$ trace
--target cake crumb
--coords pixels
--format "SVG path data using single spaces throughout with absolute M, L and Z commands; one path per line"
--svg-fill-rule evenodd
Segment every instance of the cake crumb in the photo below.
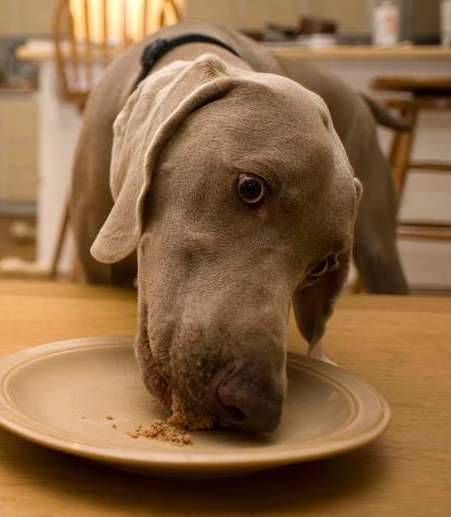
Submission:
M 112 424 L 112 428 L 116 429 L 117 427 L 117 425 L 116 424 Z
M 80 416 L 80 420 L 81 419 L 83 420 L 87 418 L 84 416 Z
M 109 415 L 108 414 L 105 418 L 108 420 L 113 420 L 114 419 L 113 416 Z
M 169 423 L 166 423 L 160 420 L 155 420 L 153 423 L 146 427 L 141 425 L 137 426 L 135 430 L 127 433 L 130 437 L 135 438 L 142 437 L 150 439 L 155 439 L 175 445 L 180 446 L 192 445 L 192 441 L 190 435 L 184 430 L 180 429 Z

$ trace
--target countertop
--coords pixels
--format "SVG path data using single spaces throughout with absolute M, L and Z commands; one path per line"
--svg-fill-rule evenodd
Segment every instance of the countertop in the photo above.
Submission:
M 382 60 L 451 60 L 451 48 L 445 48 L 438 46 L 418 46 L 404 45 L 391 48 L 380 48 L 369 46 L 340 46 L 318 49 L 309 49 L 298 46 L 288 44 L 284 45 L 266 45 L 275 55 L 293 56 L 300 59 L 345 60 L 357 60 L 361 59 Z M 44 61 L 53 58 L 54 53 L 53 42 L 46 40 L 30 40 L 27 44 L 17 49 L 17 56 L 21 59 L 31 61 Z
M 325 339 L 327 351 L 339 364 L 370 382 L 383 394 L 392 407 L 393 419 L 386 433 L 373 444 L 360 450 L 329 459 L 237 478 L 204 481 L 159 479 L 124 472 L 48 450 L 0 430 L 0 507 L 2 516 L 101 516 L 212 515 L 216 516 L 245 515 L 323 516 L 350 517 L 448 516 L 451 506 L 451 409 L 451 298 L 401 297 L 354 295 L 341 298 Z M 128 335 L 134 332 L 136 313 L 135 293 L 131 291 L 72 285 L 2 280 L 0 284 L 0 356 L 45 342 L 84 336 L 113 335 Z M 289 339 L 293 350 L 302 351 L 302 343 L 294 324 L 290 321 Z

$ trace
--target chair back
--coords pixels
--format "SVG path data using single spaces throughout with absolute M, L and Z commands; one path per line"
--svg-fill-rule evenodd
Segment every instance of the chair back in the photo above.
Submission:
M 108 63 L 121 51 L 133 43 L 143 39 L 149 34 L 166 25 L 177 23 L 181 17 L 179 6 L 176 0 L 59 0 L 55 12 L 53 22 L 53 35 L 60 94 L 68 102 L 76 103 L 82 110 L 89 93 Z

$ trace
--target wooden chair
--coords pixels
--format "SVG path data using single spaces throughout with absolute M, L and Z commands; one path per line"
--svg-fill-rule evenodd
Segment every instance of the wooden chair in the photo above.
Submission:
M 53 21 L 53 37 L 60 95 L 66 102 L 74 104 L 79 110 L 83 110 L 90 92 L 103 70 L 116 55 L 133 43 L 144 38 L 150 33 L 166 25 L 177 23 L 182 16 L 175 0 L 104 0 L 93 2 L 89 0 L 60 0 L 57 5 Z M 51 263 L 49 278 L 56 278 L 63 247 L 70 225 L 70 196 L 68 196 L 63 212 Z M 113 7 L 120 9 L 121 15 L 116 17 L 116 27 L 112 26 Z M 94 18 L 92 10 L 93 4 L 101 9 Z M 127 17 L 133 14 L 133 23 Z M 130 5 L 137 10 L 133 13 L 130 9 Z
M 87 98 L 101 71 L 118 53 L 133 43 L 144 38 L 150 33 L 166 25 L 178 22 L 181 16 L 175 0 L 98 0 L 94 2 L 87 0 L 60 0 L 57 5 L 53 21 L 53 36 L 60 93 L 65 101 L 76 104 L 82 111 Z M 93 6 L 100 8 L 100 12 L 93 13 Z M 116 14 L 119 8 L 120 14 Z M 115 13 L 115 18 L 111 17 Z
M 382 92 L 391 92 L 405 95 L 401 98 L 388 98 L 385 103 L 387 107 L 396 110 L 407 123 L 410 128 L 409 130 L 395 132 L 390 152 L 390 160 L 396 190 L 399 203 L 405 192 L 405 188 L 408 171 L 415 170 L 426 174 L 430 172 L 444 174 L 451 174 L 451 164 L 439 161 L 427 162 L 413 162 L 411 157 L 414 141 L 418 126 L 419 115 L 422 110 L 451 111 L 451 77 L 398 77 L 382 76 L 376 78 L 371 85 L 373 89 Z M 418 220 L 411 223 L 403 223 L 398 226 L 398 236 L 402 239 L 451 242 L 451 221 L 446 221 L 434 223 Z

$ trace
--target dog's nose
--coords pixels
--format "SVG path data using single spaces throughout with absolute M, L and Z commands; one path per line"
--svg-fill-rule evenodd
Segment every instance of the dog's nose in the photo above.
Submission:
M 245 361 L 234 361 L 218 372 L 210 385 L 209 392 L 209 403 L 210 409 L 223 425 L 250 432 L 269 432 L 274 431 L 280 422 L 283 398 L 283 391 L 272 378 L 267 368 L 258 361 L 253 362 Z

